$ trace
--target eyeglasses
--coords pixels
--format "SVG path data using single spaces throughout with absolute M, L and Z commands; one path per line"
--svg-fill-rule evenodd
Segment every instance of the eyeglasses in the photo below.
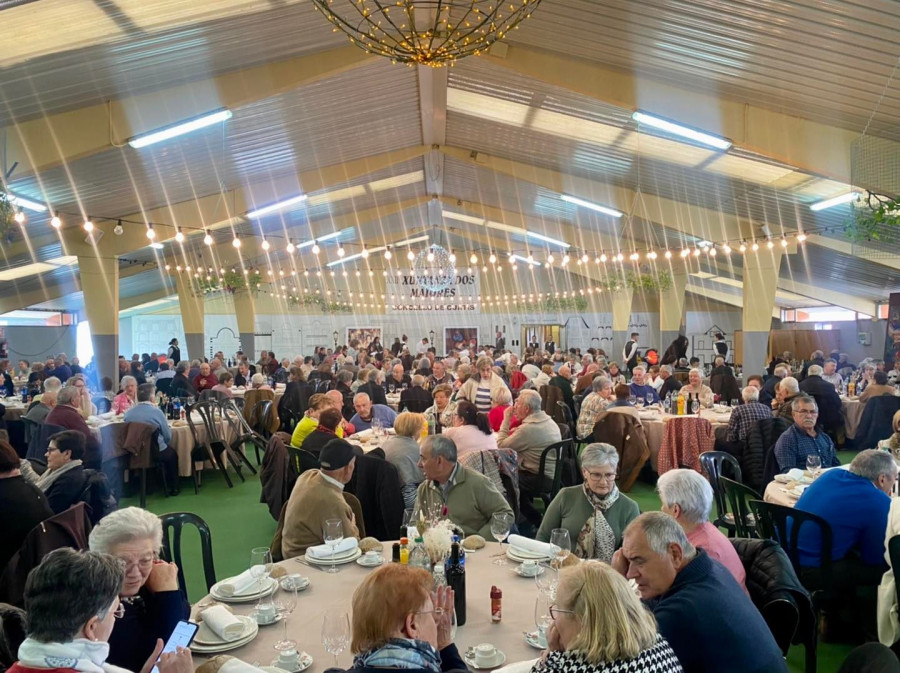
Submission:
M 125 604 L 120 602 L 116 609 L 113 613 L 115 619 L 122 619 L 125 615 Z
M 603 473 L 587 472 L 588 476 L 591 480 L 598 481 L 602 480 L 607 481 L 614 481 L 616 477 L 616 473 Z
M 553 621 L 557 621 L 559 614 L 574 614 L 574 610 L 568 610 L 560 609 L 555 605 L 551 605 L 549 608 L 550 616 Z
M 125 564 L 126 574 L 130 573 L 135 567 L 139 568 L 142 571 L 148 571 L 159 557 L 156 553 L 151 556 L 135 560 L 119 557 Z
M 447 612 L 442 608 L 434 608 L 433 610 L 427 611 L 418 611 L 413 614 L 433 614 L 435 619 L 436 620 L 443 616 Z

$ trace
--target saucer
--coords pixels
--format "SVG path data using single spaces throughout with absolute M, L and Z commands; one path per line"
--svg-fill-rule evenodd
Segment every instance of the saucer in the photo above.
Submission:
M 276 657 L 271 663 L 271 667 L 276 670 L 280 670 L 286 673 L 298 673 L 310 667 L 313 663 L 313 659 L 307 652 L 300 652 L 299 663 L 297 667 L 292 669 L 286 664 Z M 265 670 L 270 667 L 263 667 L 263 670 Z
M 513 568 L 514 572 L 521 577 L 532 579 L 541 575 L 544 573 L 544 568 L 539 565 L 536 568 L 536 572 L 532 573 L 528 573 L 523 570 L 523 565 L 519 564 Z
M 385 561 L 383 556 L 380 556 L 378 560 L 373 563 L 366 560 L 365 556 L 362 556 L 355 560 L 357 564 L 364 567 L 377 567 L 383 564 Z
M 272 625 L 278 623 L 283 620 L 283 615 L 279 612 L 269 621 L 260 621 L 258 618 L 258 614 L 256 610 L 253 610 L 249 616 L 260 626 L 267 626 Z
M 299 574 L 292 574 L 281 578 L 279 583 L 282 590 L 289 591 L 293 591 L 295 584 L 298 591 L 302 591 L 308 588 L 310 584 L 310 579 Z
M 534 648 L 542 650 L 547 649 L 547 645 L 546 642 L 542 643 L 539 638 L 537 632 L 529 632 L 524 634 L 526 643 L 530 646 Z
M 464 656 L 464 660 L 471 668 L 479 670 L 485 670 L 497 668 L 503 665 L 506 661 L 507 657 L 501 650 L 497 649 L 495 655 L 493 662 L 489 664 L 483 665 L 476 663 L 474 653 L 466 652 Z

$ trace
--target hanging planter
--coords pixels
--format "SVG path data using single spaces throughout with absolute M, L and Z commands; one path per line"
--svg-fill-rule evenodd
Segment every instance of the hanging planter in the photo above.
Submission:
M 607 280 L 598 282 L 601 288 L 612 292 L 626 288 L 634 290 L 649 292 L 656 292 L 669 290 L 672 286 L 672 275 L 667 271 L 662 271 L 655 273 L 641 273 L 633 271 L 627 271 L 624 275 L 616 274 L 610 276 Z
M 569 298 L 552 298 L 541 301 L 538 305 L 538 310 L 544 312 L 566 311 L 571 310 L 581 312 L 585 311 L 588 306 L 588 300 L 584 297 L 578 296 Z
M 12 241 L 12 233 L 15 229 L 15 208 L 11 202 L 7 193 L 0 190 L 0 239 L 7 241 Z
M 856 201 L 851 218 L 845 225 L 845 233 L 848 239 L 858 243 L 874 241 L 887 242 L 895 242 L 900 241 L 900 197 L 890 198 L 867 192 L 865 196 Z
M 288 303 L 299 306 L 318 306 L 324 314 L 348 313 L 352 313 L 352 307 L 338 302 L 332 302 L 326 301 L 322 296 L 308 295 L 300 297 L 292 296 L 288 298 Z
M 246 275 L 236 272 L 227 272 L 222 276 L 208 276 L 197 279 L 197 285 L 199 290 L 204 294 L 208 294 L 216 292 L 226 292 L 231 294 L 248 289 L 255 294 L 258 292 L 262 277 L 259 272 L 253 271 Z

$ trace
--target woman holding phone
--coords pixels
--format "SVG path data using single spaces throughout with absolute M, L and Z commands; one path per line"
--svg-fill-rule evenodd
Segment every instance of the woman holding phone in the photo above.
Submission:
M 176 565 L 159 560 L 158 554 L 162 543 L 162 526 L 158 517 L 138 507 L 129 507 L 111 513 L 100 521 L 90 534 L 89 542 L 90 550 L 109 554 L 121 560 L 125 566 L 125 576 L 119 595 L 124 611 L 109 639 L 109 663 L 136 672 L 152 652 L 158 639 L 167 640 L 180 620 L 189 619 L 190 607 L 179 588 Z

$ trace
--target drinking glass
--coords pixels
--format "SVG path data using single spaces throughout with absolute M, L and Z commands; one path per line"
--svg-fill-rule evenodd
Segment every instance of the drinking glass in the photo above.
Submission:
M 651 406 L 653 403 L 653 396 L 651 393 L 647 393 L 645 397 L 645 401 L 647 406 Z
M 388 384 L 388 390 L 389 394 L 393 394 L 395 390 L 395 386 L 392 382 L 391 384 Z
M 563 563 L 570 553 L 571 549 L 570 536 L 568 529 L 562 528 L 552 529 L 550 543 L 554 548 L 555 557 L 559 565 Z
M 343 531 L 341 519 L 327 519 L 323 526 L 323 538 L 325 542 L 331 549 L 331 554 L 332 566 L 325 572 L 334 573 L 338 572 L 335 562 L 335 551 L 336 547 L 343 539 Z
M 628 399 L 629 403 L 633 406 L 634 406 L 636 402 L 636 398 L 634 395 L 630 395 Z
M 700 409 L 700 403 L 698 398 L 694 398 L 691 404 L 691 410 L 694 415 L 698 414 Z
M 808 455 L 806 461 L 807 469 L 811 474 L 814 480 L 818 474 L 821 469 L 822 465 L 820 456 L 816 455 Z
M 730 404 L 732 408 L 735 408 L 739 406 L 739 400 L 737 399 L 732 399 Z
M 636 398 L 635 399 L 635 406 L 641 410 L 644 406 L 644 398 L 642 397 L 638 397 Z
M 552 620 L 550 613 L 550 606 L 554 599 L 544 592 L 540 592 L 536 598 L 534 610 L 534 622 L 538 630 L 538 637 L 541 642 L 546 643 L 547 632 Z
M 350 643 L 350 628 L 349 617 L 347 613 L 338 611 L 328 611 L 324 617 L 322 629 L 322 640 L 325 650 L 334 656 L 334 667 L 338 668 L 338 655 L 346 649 Z
M 556 597 L 556 592 L 559 580 L 559 571 L 552 563 L 541 563 L 540 566 L 544 571 L 535 576 L 535 582 L 540 592 L 546 594 L 552 602 Z
M 274 648 L 279 651 L 296 649 L 298 644 L 296 640 L 289 639 L 287 633 L 287 624 L 288 618 L 296 608 L 298 600 L 298 590 L 296 584 L 292 584 L 290 590 L 286 591 L 285 595 L 275 601 L 276 610 L 282 615 L 284 634 L 283 638 L 274 644 Z
M 502 542 L 508 537 L 513 521 L 513 517 L 511 513 L 507 512 L 496 512 L 492 515 L 491 522 L 491 531 L 493 536 L 498 542 L 500 549 L 501 555 L 494 561 L 494 565 L 502 566 L 507 564 L 503 555 Z
M 259 593 L 263 592 L 262 583 L 262 579 L 268 576 L 271 571 L 273 563 L 271 553 L 269 547 L 258 547 L 251 550 L 250 569 L 251 574 L 257 581 Z

